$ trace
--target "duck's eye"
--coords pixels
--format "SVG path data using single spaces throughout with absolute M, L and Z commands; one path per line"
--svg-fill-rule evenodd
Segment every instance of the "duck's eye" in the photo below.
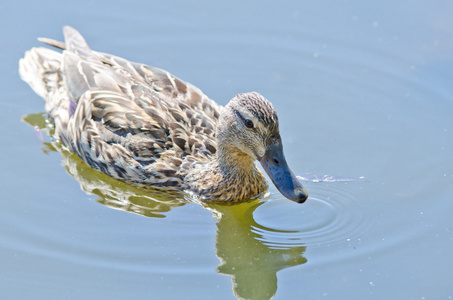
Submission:
M 253 122 L 251 120 L 247 119 L 246 118 L 245 123 L 246 127 L 249 128 L 253 128 L 254 126 Z

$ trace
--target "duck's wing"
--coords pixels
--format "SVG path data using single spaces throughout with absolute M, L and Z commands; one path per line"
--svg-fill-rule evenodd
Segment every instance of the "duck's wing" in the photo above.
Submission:
M 70 116 L 66 131 L 61 133 L 63 142 L 93 167 L 113 176 L 141 182 L 150 177 L 150 173 L 160 175 L 177 176 L 178 168 L 187 156 L 209 156 L 216 152 L 215 135 L 216 122 L 222 107 L 210 99 L 197 88 L 160 69 L 132 62 L 109 54 L 92 51 L 78 32 L 70 27 L 64 27 L 65 41 L 61 69 L 64 85 L 71 103 L 69 110 Z M 60 47 L 64 46 L 60 43 L 55 45 Z

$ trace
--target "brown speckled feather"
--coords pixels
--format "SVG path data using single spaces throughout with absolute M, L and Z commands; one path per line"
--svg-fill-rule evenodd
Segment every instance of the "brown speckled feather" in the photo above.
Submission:
M 112 55 L 92 51 L 78 32 L 69 27 L 64 27 L 65 40 L 64 44 L 49 40 L 45 42 L 64 48 L 63 54 L 43 48 L 34 48 L 27 53 L 21 64 L 21 76 L 42 96 L 54 104 L 47 105 L 49 117 L 57 124 L 57 135 L 68 148 L 73 151 L 92 167 L 117 178 L 140 183 L 161 186 L 181 186 L 183 173 L 179 168 L 187 155 L 193 155 L 198 162 L 207 159 L 216 152 L 215 133 L 215 125 L 222 107 L 210 99 L 194 86 L 179 79 L 164 70 L 128 61 Z M 38 72 L 54 79 L 40 84 L 41 78 L 29 80 L 30 65 L 39 70 Z M 69 101 L 73 101 L 77 106 L 72 116 Z M 68 97 L 59 96 L 57 100 L 52 100 L 57 92 Z
M 40 39 L 50 45 L 63 49 L 62 53 L 44 48 L 34 48 L 26 52 L 25 57 L 19 61 L 19 70 L 22 78 L 45 100 L 46 112 L 55 126 L 55 134 L 67 148 L 73 151 L 90 166 L 117 179 L 154 186 L 185 190 L 206 199 L 235 201 L 246 200 L 262 195 L 267 187 L 266 180 L 255 164 L 255 160 L 267 157 L 266 164 L 282 183 L 290 186 L 289 197 L 304 201 L 306 197 L 292 178 L 292 174 L 286 165 L 281 147 L 277 149 L 275 145 L 281 145 L 276 112 L 271 103 L 259 94 L 254 92 L 236 95 L 224 109 L 205 95 L 197 88 L 160 69 L 128 61 L 119 57 L 91 50 L 81 35 L 71 27 L 64 27 L 65 43 L 47 39 Z M 283 162 L 279 162 L 265 149 L 276 149 Z

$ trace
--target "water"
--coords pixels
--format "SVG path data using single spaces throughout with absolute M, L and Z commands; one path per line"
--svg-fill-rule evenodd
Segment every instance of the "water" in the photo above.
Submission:
M 447 1 L 345 1 L 308 3 L 239 1 L 218 3 L 202 2 L 112 3 L 104 1 L 68 4 L 50 0 L 45 2 L 17 1 L 3 6 L 0 30 L 3 90 L 0 113 L 2 121 L 0 182 L 2 189 L 0 221 L 0 291 L 4 299 L 201 299 L 267 298 L 288 299 L 452 299 L 453 203 L 453 89 L 451 82 L 453 75 L 453 5 Z M 223 105 L 236 93 L 256 90 L 273 102 L 278 112 L 286 157 L 295 175 L 320 174 L 305 185 L 311 197 L 301 206 L 287 200 L 271 185 L 269 197 L 260 201 L 232 206 L 206 205 L 189 202 L 179 196 L 145 191 L 127 186 L 90 169 L 77 158 L 51 141 L 44 131 L 35 130 L 31 125 L 44 128 L 43 103 L 19 78 L 16 65 L 24 51 L 37 44 L 36 36 L 61 39 L 61 26 L 70 24 L 84 34 L 92 48 L 163 68 L 201 88 L 205 93 Z M 339 180 L 312 182 L 328 174 Z M 340 180 L 363 177 L 362 181 Z

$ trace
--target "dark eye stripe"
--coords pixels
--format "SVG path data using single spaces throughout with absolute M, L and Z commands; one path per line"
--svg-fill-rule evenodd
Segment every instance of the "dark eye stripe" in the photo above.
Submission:
M 247 128 L 254 128 L 253 120 L 252 122 L 250 119 L 246 119 L 238 112 L 236 112 L 237 116 L 243 121 Z

